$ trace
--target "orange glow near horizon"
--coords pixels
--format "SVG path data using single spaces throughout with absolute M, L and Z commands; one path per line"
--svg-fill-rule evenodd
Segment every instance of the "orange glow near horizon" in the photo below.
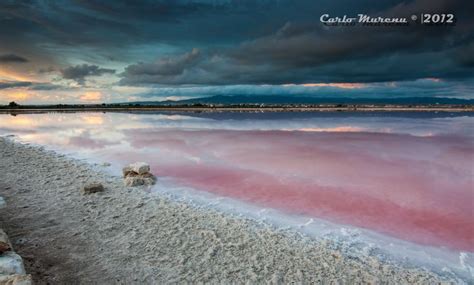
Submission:
M 360 83 L 307 83 L 303 84 L 285 84 L 282 86 L 294 86 L 313 87 L 333 87 L 345 89 L 355 89 L 362 88 L 366 87 L 366 84 Z
M 24 81 L 33 82 L 37 80 L 35 80 L 22 74 L 17 73 L 7 70 L 0 68 L 0 79 L 2 79 L 12 81 Z
M 303 128 L 297 129 L 298 131 L 311 132 L 361 132 L 365 130 L 359 127 L 347 126 L 338 126 L 340 127 L 326 128 Z
M 96 102 L 101 100 L 102 98 L 102 93 L 97 91 L 88 91 L 90 92 L 85 92 L 80 98 L 80 100 L 87 101 Z
M 32 98 L 32 95 L 29 93 L 21 91 L 12 91 L 14 92 L 10 92 L 6 93 L 7 92 L 1 93 L 6 95 L 7 100 L 12 101 L 24 101 Z
M 439 78 L 425 78 L 425 80 L 433 81 L 434 82 L 438 82 L 436 83 L 443 81 Z

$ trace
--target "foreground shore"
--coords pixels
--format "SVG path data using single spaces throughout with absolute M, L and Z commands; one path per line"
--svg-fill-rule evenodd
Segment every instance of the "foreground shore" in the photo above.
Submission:
M 347 256 L 330 241 L 318 241 L 274 229 L 251 221 L 210 210 L 200 209 L 162 197 L 150 194 L 138 188 L 126 188 L 121 180 L 96 170 L 88 164 L 32 146 L 15 143 L 5 138 L 0 138 L 0 194 L 7 202 L 7 208 L 2 210 L 0 221 L 10 238 L 17 253 L 23 257 L 27 273 L 32 274 L 35 284 L 143 284 L 197 282 L 224 283 L 285 283 L 294 282 L 385 283 L 396 284 L 413 283 L 432 284 L 450 280 L 419 268 L 410 268 L 382 262 L 374 257 L 355 258 Z M 105 192 L 88 195 L 81 194 L 82 186 L 89 182 L 101 182 L 105 187 Z

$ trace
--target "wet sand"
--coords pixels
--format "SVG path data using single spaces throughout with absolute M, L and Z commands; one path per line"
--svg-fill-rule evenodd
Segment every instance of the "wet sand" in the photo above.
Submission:
M 17 253 L 23 257 L 27 273 L 32 274 L 36 284 L 143 284 L 197 282 L 222 283 L 281 283 L 298 282 L 379 283 L 400 284 L 413 283 L 430 284 L 449 281 L 450 275 L 441 276 L 421 268 L 384 262 L 371 255 L 357 257 L 348 255 L 330 240 L 316 240 L 220 212 L 204 209 L 151 194 L 138 188 L 126 188 L 120 178 L 112 177 L 84 162 L 76 160 L 33 146 L 19 144 L 5 138 L 0 138 L 0 194 L 7 202 L 7 207 L 2 210 L 0 221 L 10 238 Z M 101 182 L 105 187 L 105 192 L 88 195 L 81 194 L 82 186 L 89 182 Z

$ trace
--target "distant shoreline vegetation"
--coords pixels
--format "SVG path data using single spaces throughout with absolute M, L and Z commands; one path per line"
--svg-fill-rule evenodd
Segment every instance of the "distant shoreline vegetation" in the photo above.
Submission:
M 474 105 L 474 99 L 418 97 L 396 98 L 321 98 L 305 97 L 283 96 L 266 96 L 231 95 L 227 96 L 216 96 L 175 101 L 150 101 L 119 103 L 79 104 L 50 104 L 22 105 L 15 102 L 11 102 L 6 105 L 0 105 L 0 110 L 42 110 L 46 109 L 57 110 L 99 110 L 154 109 L 177 109 L 181 110 L 190 109 L 220 110 L 233 109 L 256 109 L 269 110 L 280 109 L 284 110 L 288 109 L 297 110 L 324 110 L 328 109 L 355 110 L 368 110 L 375 109 L 388 110 L 393 109 L 397 110 L 402 109 L 416 110 L 420 109 L 427 110 L 453 110 L 455 109 L 473 111 Z
M 282 111 L 358 111 L 439 111 L 474 112 L 474 104 L 468 104 L 461 105 L 433 104 L 426 105 L 416 104 L 401 105 L 387 104 L 208 104 L 196 103 L 192 104 L 158 105 L 134 103 L 128 104 L 104 104 L 66 104 L 44 105 L 0 105 L 0 112 L 17 113 L 36 111 L 117 111 L 137 110 L 150 111 L 156 110 L 183 111 L 271 111 L 275 112 Z

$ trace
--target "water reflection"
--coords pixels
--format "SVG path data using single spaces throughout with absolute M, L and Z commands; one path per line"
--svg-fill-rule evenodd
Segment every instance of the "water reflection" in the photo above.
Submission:
M 330 113 L 212 114 L 162 113 L 151 114 L 129 113 L 51 113 L 12 116 L 0 115 L 0 134 L 16 134 L 21 140 L 50 146 L 63 151 L 77 152 L 85 157 L 98 161 L 107 161 L 119 166 L 138 160 L 149 161 L 156 175 L 170 178 L 176 183 L 197 189 L 292 213 L 320 217 L 333 221 L 371 229 L 397 237 L 425 244 L 444 246 L 461 250 L 474 251 L 473 200 L 474 122 L 472 113 L 452 115 L 427 113 L 390 114 L 384 113 Z

